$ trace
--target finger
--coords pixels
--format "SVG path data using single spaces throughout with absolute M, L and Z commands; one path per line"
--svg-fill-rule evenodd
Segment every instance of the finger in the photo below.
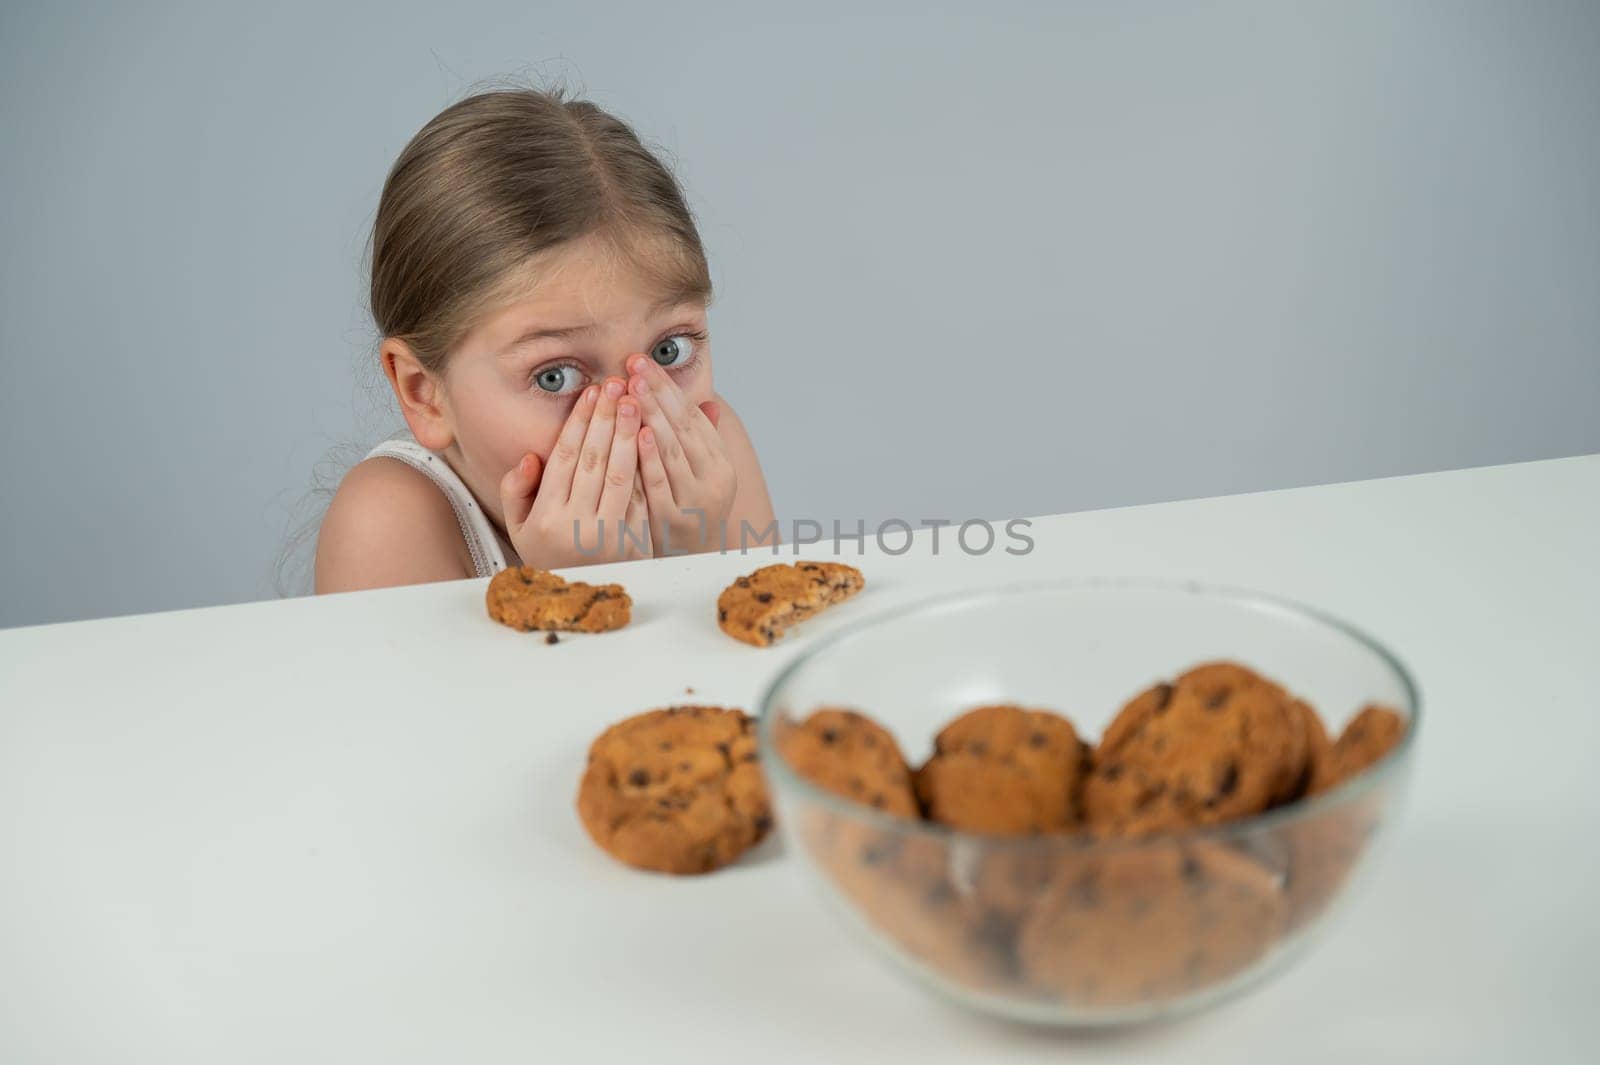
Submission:
M 630 388 L 638 389 L 635 394 L 640 402 L 643 419 L 656 443 L 656 449 L 676 494 L 683 494 L 695 478 L 695 472 L 682 440 L 660 405 L 653 384 L 639 377 L 630 379 Z
M 599 390 L 598 386 L 589 386 L 579 397 L 562 428 L 549 457 L 545 462 L 544 488 L 535 503 L 548 501 L 548 505 L 564 506 L 569 499 L 572 480 Z
M 699 407 L 690 403 L 670 374 L 651 359 L 639 355 L 629 360 L 635 376 L 630 382 L 631 388 L 636 380 L 643 392 L 654 397 L 662 420 L 668 425 L 684 452 L 689 469 L 698 476 L 704 474 L 710 438 L 716 431 Z M 662 454 L 672 454 L 663 431 Z M 658 423 L 649 420 L 650 410 L 647 406 L 645 411 L 647 423 L 660 429 Z
M 631 535 L 624 541 L 626 547 L 625 558 L 653 557 L 653 544 L 649 524 L 649 511 L 641 475 L 636 471 L 633 480 L 625 524 Z
M 720 406 L 714 401 L 704 401 L 698 406 L 711 422 L 714 428 L 720 429 Z
M 613 524 L 620 523 L 628 510 L 636 482 L 637 460 L 637 435 L 640 424 L 640 413 L 637 401 L 631 397 L 625 396 L 618 401 L 614 432 L 597 513 L 600 518 L 607 519 Z
M 500 485 L 500 497 L 503 516 L 508 532 L 518 529 L 525 522 L 532 507 L 540 473 L 541 461 L 537 454 L 529 452 L 503 476 Z
M 603 384 L 582 445 L 569 498 L 569 505 L 578 509 L 581 514 L 588 515 L 596 511 L 605 483 L 607 462 L 613 445 L 617 399 L 625 390 L 625 382 L 611 377 Z
M 653 550 L 658 550 L 665 544 L 667 523 L 676 513 L 677 505 L 672 492 L 670 479 L 661 457 L 659 445 L 651 428 L 643 427 L 639 434 L 639 469 L 649 510 L 649 523 L 652 535 Z

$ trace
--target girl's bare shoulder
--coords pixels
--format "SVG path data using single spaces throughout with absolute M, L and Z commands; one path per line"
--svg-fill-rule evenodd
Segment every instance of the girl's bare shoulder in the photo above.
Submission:
M 474 575 L 467 546 L 448 498 L 425 474 L 393 456 L 375 456 L 356 463 L 340 482 L 319 530 L 315 566 L 315 592 L 319 594 L 466 578 Z

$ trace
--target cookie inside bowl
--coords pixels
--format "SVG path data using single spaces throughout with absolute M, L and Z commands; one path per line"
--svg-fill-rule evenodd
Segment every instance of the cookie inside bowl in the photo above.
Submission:
M 1036 1022 L 1080 1027 L 1127 1023 L 1188 1012 L 1252 986 L 1311 940 L 1366 860 L 1402 793 L 1418 718 L 1414 684 L 1390 653 L 1343 622 L 1258 594 L 1133 581 L 1068 581 L 943 596 L 869 617 L 819 642 L 771 681 L 758 703 L 758 731 L 780 825 L 825 901 L 900 971 L 976 1009 Z M 816 720 L 826 720 L 833 743 L 822 742 Z

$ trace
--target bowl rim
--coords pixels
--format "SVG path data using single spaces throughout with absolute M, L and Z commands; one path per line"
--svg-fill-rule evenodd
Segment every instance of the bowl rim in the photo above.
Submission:
M 970 841 L 987 847 L 1026 850 L 1079 849 L 1109 851 L 1196 842 L 1227 842 L 1312 818 L 1327 810 L 1350 804 L 1403 771 L 1410 759 L 1421 724 L 1423 696 L 1412 672 L 1391 649 L 1355 625 L 1331 613 L 1290 598 L 1245 587 L 1182 579 L 1134 576 L 1077 576 L 987 584 L 938 593 L 895 605 L 850 622 L 798 651 L 762 686 L 756 702 L 756 729 L 764 771 L 778 776 L 781 789 L 792 789 L 835 813 L 889 831 L 922 835 L 953 844 Z M 1251 815 L 1211 824 L 1158 830 L 1133 836 L 1100 836 L 1081 830 L 1030 835 L 1007 835 L 952 828 L 937 822 L 894 815 L 823 789 L 797 773 L 780 753 L 772 733 L 775 726 L 774 697 L 792 675 L 830 648 L 899 617 L 983 601 L 1040 593 L 1119 589 L 1176 593 L 1220 599 L 1309 621 L 1338 632 L 1374 653 L 1398 678 L 1404 694 L 1407 725 L 1398 744 L 1372 765 L 1326 791 Z

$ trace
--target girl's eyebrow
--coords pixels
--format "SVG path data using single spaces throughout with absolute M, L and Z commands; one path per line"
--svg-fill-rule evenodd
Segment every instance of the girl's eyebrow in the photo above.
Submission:
M 594 322 L 578 325 L 556 328 L 539 328 L 531 329 L 522 334 L 508 346 L 515 347 L 532 340 L 547 338 L 560 338 L 585 333 L 591 331 L 596 327 Z
M 591 322 L 563 327 L 534 327 L 525 331 L 506 346 L 506 351 L 534 340 L 549 338 L 562 338 L 587 333 L 597 328 L 597 323 Z M 653 316 L 694 301 L 676 296 L 669 296 L 650 306 L 648 313 Z

